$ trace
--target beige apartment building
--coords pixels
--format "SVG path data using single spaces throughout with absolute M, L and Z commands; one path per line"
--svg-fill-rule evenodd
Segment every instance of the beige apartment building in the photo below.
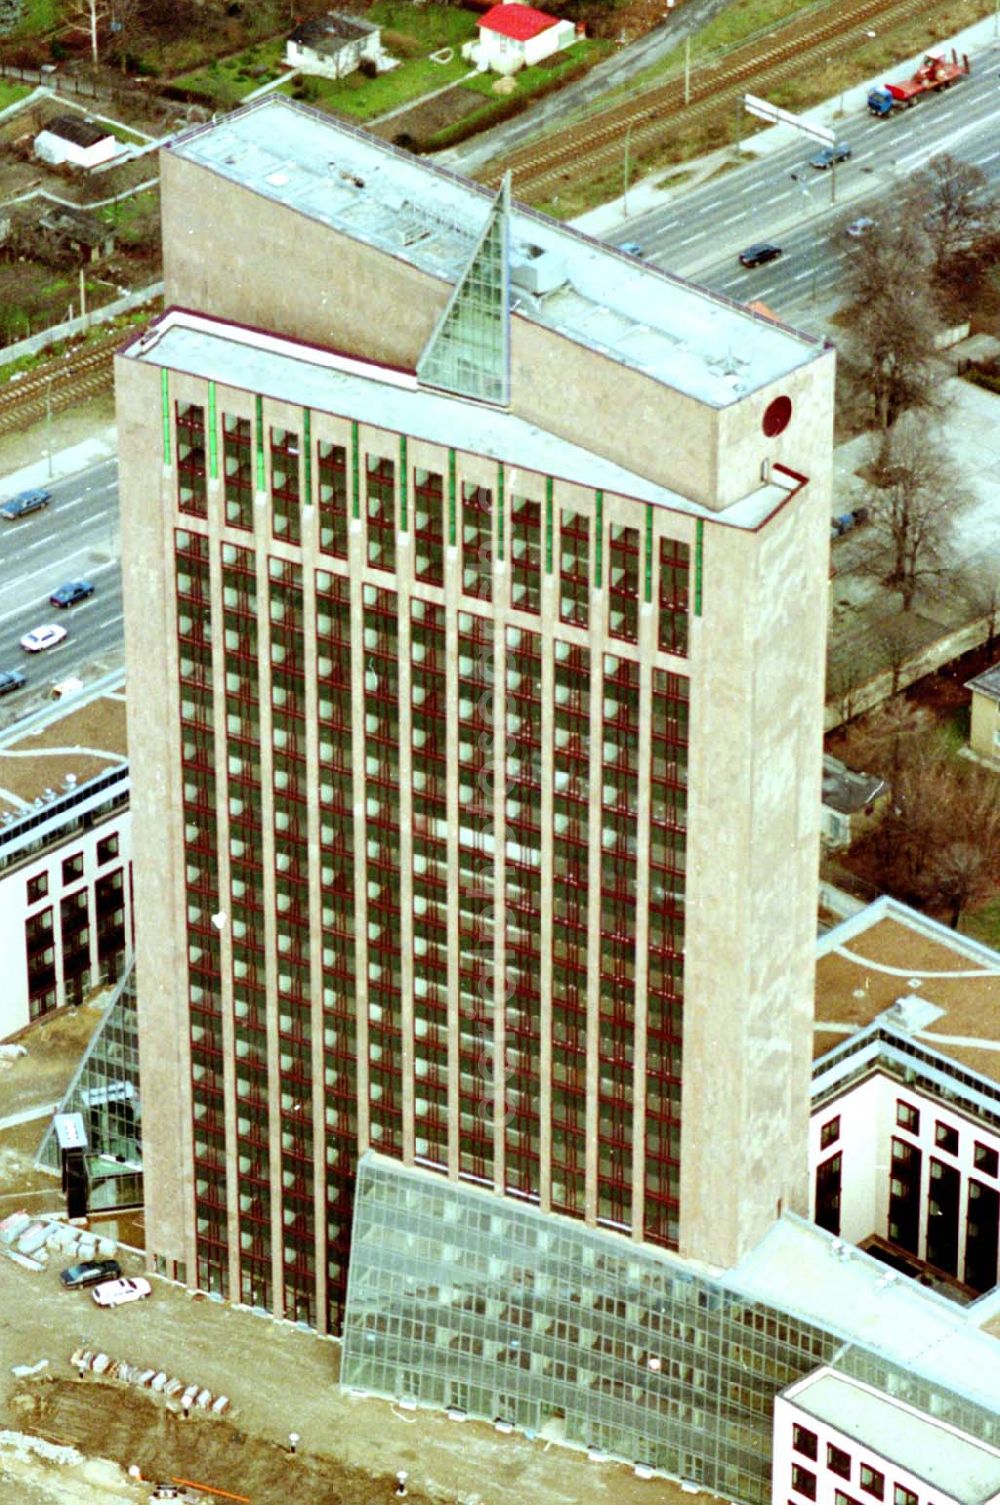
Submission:
M 200 1287 L 338 1332 L 344 1307 L 356 1166 L 364 1152 L 721 1267 L 733 1264 L 785 1209 L 805 1212 L 834 356 L 824 345 L 328 119 L 275 97 L 180 138 L 162 153 L 166 313 L 119 355 L 118 384 L 148 1250 L 157 1265 Z

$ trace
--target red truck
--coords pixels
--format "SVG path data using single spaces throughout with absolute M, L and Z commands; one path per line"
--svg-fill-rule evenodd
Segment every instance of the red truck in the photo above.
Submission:
M 887 117 L 895 109 L 912 107 L 923 94 L 942 91 L 971 71 L 967 54 L 959 57 L 953 48 L 950 61 L 944 54 L 927 54 L 913 76 L 902 83 L 890 84 L 871 90 L 868 97 L 868 109 L 874 116 Z

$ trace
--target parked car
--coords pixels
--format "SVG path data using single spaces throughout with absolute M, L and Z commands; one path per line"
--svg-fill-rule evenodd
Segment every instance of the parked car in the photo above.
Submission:
M 781 247 L 772 243 L 757 243 L 746 248 L 739 256 L 739 261 L 741 265 L 747 268 L 755 267 L 772 261 L 780 257 L 783 253 Z
M 96 1286 L 92 1293 L 94 1302 L 100 1307 L 109 1308 L 148 1298 L 151 1294 L 152 1289 L 149 1281 L 141 1277 L 135 1278 L 122 1278 L 105 1282 Z
M 24 491 L 14 496 L 0 506 L 0 516 L 6 520 L 16 520 L 23 516 L 47 506 L 51 498 L 51 492 L 38 488 Z
M 0 697 L 13 692 L 23 687 L 26 682 L 26 677 L 23 671 L 15 669 L 7 671 L 0 671 Z
M 811 159 L 811 167 L 823 170 L 850 158 L 852 154 L 852 148 L 846 143 L 837 143 L 823 148 Z
M 122 1273 L 120 1264 L 113 1259 L 83 1261 L 61 1271 L 59 1277 L 60 1282 L 65 1289 L 74 1290 L 118 1279 Z
M 64 608 L 86 599 L 94 594 L 94 584 L 84 580 L 78 580 L 61 585 L 50 597 L 50 603 Z
M 645 253 L 642 245 L 633 241 L 626 241 L 624 242 L 616 243 L 614 248 L 623 253 L 638 258 L 643 258 Z
M 25 634 L 20 641 L 21 647 L 29 652 L 39 652 L 57 645 L 67 637 L 67 630 L 59 624 L 45 624 Z
M 861 238 L 872 232 L 876 227 L 876 221 L 868 217 L 862 217 L 847 225 L 846 230 L 847 235 L 853 238 Z

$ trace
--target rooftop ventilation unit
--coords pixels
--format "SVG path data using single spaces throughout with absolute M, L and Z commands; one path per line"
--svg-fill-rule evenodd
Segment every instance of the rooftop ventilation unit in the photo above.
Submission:
M 537 295 L 548 293 L 565 284 L 568 278 L 564 258 L 558 253 L 533 245 L 519 246 L 515 251 L 511 271 L 511 279 L 514 285 Z

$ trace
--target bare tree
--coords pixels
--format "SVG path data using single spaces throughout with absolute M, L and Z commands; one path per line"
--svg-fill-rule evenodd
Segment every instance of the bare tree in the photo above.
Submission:
M 901 211 L 922 223 L 932 254 L 931 272 L 938 302 L 946 318 L 959 318 L 980 296 L 991 268 L 1000 255 L 1000 203 L 989 191 L 989 179 L 978 166 L 961 161 L 946 153 L 933 158 L 926 169 L 912 177 Z
M 910 421 L 881 436 L 871 469 L 873 488 L 870 498 L 871 524 L 882 545 L 872 562 L 884 584 L 900 592 L 904 611 L 910 610 L 918 588 L 941 575 L 947 564 L 947 553 L 955 515 L 968 500 L 965 491 L 957 484 L 952 459 L 934 434 Z
M 855 854 L 866 874 L 896 897 L 944 915 L 955 929 L 969 906 L 992 896 L 1000 885 L 1000 783 L 991 772 L 951 760 L 929 739 L 909 742 L 905 761 L 893 789 L 889 808 L 881 824 L 860 843 Z
M 81 25 L 89 32 L 92 63 L 96 66 L 99 61 L 99 29 L 110 16 L 110 5 L 107 0 L 73 0 L 65 14 L 68 19 Z
M 933 406 L 935 340 L 941 326 L 932 293 L 930 247 L 917 222 L 902 214 L 885 234 L 869 234 L 856 243 L 847 264 L 847 302 L 840 316 L 847 333 L 844 351 L 853 381 L 874 425 L 885 433 L 906 410 Z

